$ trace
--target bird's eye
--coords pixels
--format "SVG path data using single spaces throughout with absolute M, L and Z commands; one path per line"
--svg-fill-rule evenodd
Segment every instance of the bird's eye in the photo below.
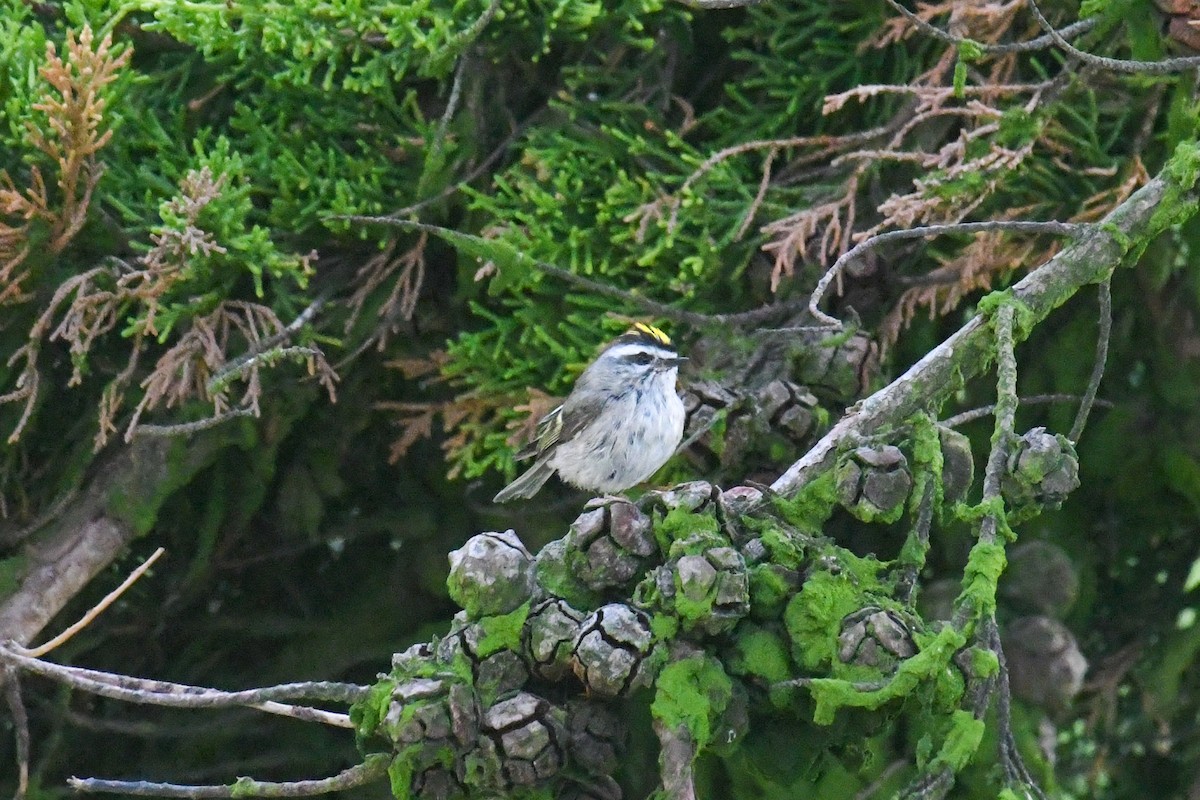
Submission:
M 654 358 L 651 354 L 642 352 L 635 354 L 629 357 L 631 362 L 638 365 L 647 365 L 653 362 Z

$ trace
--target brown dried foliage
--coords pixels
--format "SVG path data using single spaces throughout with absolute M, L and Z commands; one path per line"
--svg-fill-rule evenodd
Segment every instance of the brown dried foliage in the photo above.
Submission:
M 884 126 L 857 134 L 750 142 L 720 150 L 701 163 L 674 194 L 657 199 L 626 218 L 644 227 L 667 218 L 669 227 L 676 225 L 683 195 L 703 176 L 728 159 L 765 150 L 762 181 L 743 222 L 743 232 L 759 208 L 770 185 L 793 185 L 809 174 L 828 182 L 831 176 L 840 183 L 826 198 L 759 228 L 767 239 L 762 249 L 772 256 L 771 290 L 796 274 L 802 263 L 826 269 L 854 244 L 885 230 L 961 222 L 990 198 L 1035 152 L 1050 158 L 1071 174 L 1100 174 L 1084 165 L 1071 165 L 1050 124 L 1021 145 L 1007 146 L 1000 141 L 1000 119 L 1018 97 L 1025 112 L 1033 116 L 1057 84 L 1053 79 L 1035 83 L 1013 82 L 1020 59 L 1016 53 L 991 54 L 969 66 L 971 82 L 958 93 L 953 83 L 958 50 L 951 45 L 930 69 L 907 85 L 866 85 L 826 97 L 823 114 L 839 113 L 849 104 L 884 95 L 898 95 L 908 99 Z M 918 314 L 949 314 L 968 294 L 992 288 L 1001 276 L 1044 262 L 1059 245 L 1041 240 L 1022 243 L 998 232 L 980 237 L 926 275 L 913 281 L 883 324 L 886 345 Z M 1027 40 L 1041 33 L 1024 0 L 981 3 L 964 0 L 918 4 L 916 16 L 957 36 L 988 44 Z M 870 168 L 882 162 L 915 164 L 921 169 L 910 190 L 870 203 L 863 191 Z M 1121 183 L 1086 200 L 1076 221 L 1099 218 L 1147 179 L 1139 163 Z M 867 47 L 886 47 L 913 35 L 917 29 L 905 16 L 891 16 Z M 944 127 L 950 137 L 933 138 Z
M 167 208 L 179 223 L 159 228 L 151 236 L 152 246 L 134 267 L 117 259 L 69 278 L 60 285 L 30 331 L 28 342 L 9 358 L 9 365 L 25 361 L 14 390 L 0 397 L 0 403 L 26 400 L 25 411 L 8 441 L 17 441 L 27 424 L 36 400 L 40 377 L 36 361 L 45 340 L 67 342 L 74 365 L 69 387 L 81 383 L 86 359 L 98 339 L 137 309 L 127 365 L 106 386 L 100 398 L 95 449 L 102 448 L 117 431 L 117 420 L 147 345 L 161 333 L 156 322 L 162 301 L 185 274 L 189 260 L 226 251 L 199 223 L 203 210 L 218 197 L 228 181 L 206 169 L 188 172 Z M 144 390 L 125 431 L 126 442 L 133 436 L 144 413 L 160 408 L 174 408 L 194 399 L 212 403 L 214 417 L 236 408 L 258 416 L 262 389 L 261 370 L 282 357 L 300 356 L 307 360 L 309 371 L 335 400 L 336 375 L 319 350 L 283 347 L 294 333 L 266 305 L 226 300 L 209 313 L 191 319 L 187 330 L 160 357 L 140 386 Z M 235 382 L 244 387 L 236 400 L 230 396 Z M 246 351 L 234 359 L 228 353 L 241 347 Z
M 46 60 L 39 72 L 50 88 L 32 108 L 45 114 L 45 123 L 40 127 L 31 122 L 27 126 L 27 143 L 47 157 L 56 169 L 53 194 L 40 167 L 32 166 L 27 186 L 19 187 L 7 171 L 0 171 L 0 214 L 12 221 L 0 220 L 0 304 L 20 302 L 30 298 L 21 285 L 31 272 L 23 267 L 31 252 L 35 224 L 45 225 L 49 232 L 46 246 L 51 254 L 61 253 L 83 226 L 94 190 L 104 170 L 96 155 L 111 138 L 111 130 L 104 130 L 105 87 L 114 81 L 131 56 L 130 49 L 114 56 L 110 34 L 96 43 L 91 28 L 85 25 L 76 41 L 73 32 L 67 32 L 65 57 L 59 55 L 53 42 L 47 44 Z
M 440 445 L 447 454 L 466 448 L 472 435 L 469 428 L 475 428 L 490 414 L 511 404 L 505 398 L 485 397 L 477 392 L 468 392 L 447 400 L 419 402 L 389 401 L 376 404 L 376 408 L 398 413 L 393 422 L 401 429 L 401 434 L 392 443 L 389 453 L 389 463 L 395 463 L 406 455 L 416 442 L 433 436 L 435 422 L 441 416 L 443 430 L 455 432 Z M 414 380 L 422 377 L 424 386 L 447 382 L 442 370 L 448 361 L 448 355 L 443 351 L 435 351 L 426 358 L 402 358 L 386 362 L 385 366 L 400 370 L 405 377 Z M 450 474 L 451 479 L 456 476 L 460 468 L 455 465 Z
M 398 239 L 393 237 L 384 249 L 365 263 L 357 272 L 354 281 L 356 288 L 348 303 L 350 314 L 344 329 L 348 334 L 358 320 L 367 302 L 377 289 L 391 281 L 391 290 L 376 314 L 382 322 L 372 338 L 381 352 L 386 345 L 388 333 L 393 332 L 396 320 L 408 321 L 412 319 L 424 280 L 426 266 L 425 253 L 428 242 L 428 233 L 422 232 L 414 246 L 397 255 Z
M 262 393 L 262 369 L 281 357 L 300 354 L 307 358 L 309 371 L 326 390 L 332 401 L 336 401 L 336 375 L 320 351 L 308 348 L 279 348 L 278 344 L 288 338 L 288 328 L 270 308 L 255 302 L 223 300 L 211 313 L 193 318 L 189 328 L 174 345 L 161 355 L 152 371 L 140 384 L 144 392 L 126 429 L 126 442 L 132 438 L 144 413 L 159 408 L 175 408 L 195 399 L 212 403 L 213 416 L 219 416 L 236 407 L 254 416 L 259 416 Z M 231 360 L 227 354 L 238 344 L 247 347 L 247 353 Z M 242 384 L 241 394 L 235 401 L 231 396 L 235 380 Z
M 395 463 L 406 455 L 417 441 L 433 437 L 435 424 L 440 418 L 442 430 L 449 435 L 440 444 L 444 453 L 451 455 L 468 447 L 476 435 L 475 431 L 500 410 L 511 409 L 530 412 L 515 430 L 512 440 L 520 440 L 531 435 L 541 417 L 561 401 L 535 389 L 530 389 L 525 404 L 515 395 L 483 394 L 477 391 L 465 392 L 447 400 L 419 402 L 390 401 L 378 403 L 376 409 L 397 412 L 393 422 L 402 432 L 392 443 L 389 453 L 389 463 Z M 428 358 L 406 358 L 391 360 L 384 365 L 399 370 L 405 377 L 413 380 L 423 378 L 425 386 L 447 382 L 442 369 L 448 362 L 448 353 L 435 350 Z M 460 473 L 462 466 L 456 462 L 447 475 L 452 479 Z

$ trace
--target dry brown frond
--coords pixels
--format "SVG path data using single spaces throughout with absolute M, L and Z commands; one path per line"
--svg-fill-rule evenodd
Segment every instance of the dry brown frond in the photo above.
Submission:
M 448 435 L 441 445 L 442 451 L 449 455 L 467 447 L 474 435 L 473 431 L 489 416 L 500 410 L 513 407 L 514 399 L 507 396 L 491 396 L 485 397 L 473 392 L 469 392 L 445 401 L 423 402 L 382 402 L 375 405 L 376 409 L 400 412 L 392 423 L 401 428 L 401 435 L 392 443 L 389 453 L 389 463 L 395 463 L 406 455 L 413 445 L 422 438 L 430 438 L 433 434 L 433 424 L 440 415 L 443 429 Z M 447 475 L 452 479 L 461 472 L 461 465 L 455 464 Z
M 380 350 L 385 347 L 388 333 L 396 319 L 411 320 L 414 313 L 424 280 L 426 266 L 425 253 L 428 242 L 428 232 L 422 232 L 413 246 L 397 256 L 398 239 L 392 238 L 384 249 L 366 262 L 356 273 L 354 281 L 357 286 L 348 303 L 350 314 L 344 329 L 349 333 L 361 314 L 368 299 L 382 285 L 392 279 L 392 288 L 387 298 L 378 310 L 377 315 L 383 322 L 375 336 Z
M 1122 182 L 1115 186 L 1097 193 L 1085 199 L 1080 207 L 1080 211 L 1068 220 L 1072 222 L 1093 222 L 1098 221 L 1108 214 L 1111 210 L 1125 201 L 1135 191 L 1149 181 L 1150 177 L 1139 156 L 1134 155 L 1128 176 Z
M 410 358 L 397 358 L 384 362 L 385 367 L 397 369 L 403 374 L 406 379 L 414 379 L 433 375 L 435 380 L 440 380 L 441 369 L 448 364 L 450 360 L 448 352 L 440 349 L 432 351 L 426 357 Z
M 880 326 L 881 343 L 885 349 L 891 346 L 923 309 L 931 319 L 951 313 L 970 293 L 990 290 L 1000 278 L 1015 271 L 1034 268 L 1044 263 L 1058 250 L 1060 243 L 1040 244 L 1035 241 L 1016 241 L 1000 230 L 981 234 L 955 257 L 945 261 L 936 269 L 912 281 L 915 285 L 905 291 Z
M 446 404 L 438 402 L 428 402 L 424 403 L 378 403 L 377 408 L 399 412 L 393 423 L 401 428 L 401 434 L 389 447 L 388 463 L 394 464 L 404 457 L 415 443 L 421 439 L 433 437 L 433 423 Z
M 528 400 L 524 403 L 513 406 L 515 411 L 524 412 L 525 416 L 510 427 L 511 433 L 507 441 L 514 447 L 533 440 L 535 437 L 538 424 L 543 417 L 563 402 L 563 398 L 550 395 L 534 387 L 529 387 L 528 392 Z
M 10 367 L 24 359 L 25 365 L 18 376 L 13 390 L 0 396 L 0 404 L 24 400 L 25 404 L 21 417 L 7 440 L 8 445 L 16 443 L 31 417 L 36 403 L 40 382 L 40 373 L 37 368 L 37 359 L 39 342 L 31 341 L 12 353 L 6 365 Z
M 153 247 L 139 260 L 143 268 L 129 272 L 118 279 L 117 285 L 126 298 L 139 300 L 145 307 L 145 313 L 140 321 L 138 331 L 152 337 L 158 335 L 156 320 L 160 299 L 182 277 L 184 268 L 193 257 L 225 253 L 226 249 L 217 242 L 211 233 L 199 227 L 199 217 L 206 207 L 219 196 L 227 183 L 227 175 L 213 176 L 208 166 L 198 170 L 190 170 L 180 183 L 180 192 L 166 204 L 166 210 L 180 219 L 182 226 L 163 226 L 150 236 Z
M 514 400 L 508 397 L 482 397 L 471 393 L 458 396 L 442 409 L 443 425 L 447 432 L 453 431 L 442 444 L 442 450 L 448 455 L 466 449 L 474 435 L 473 430 L 479 427 L 488 416 L 494 414 L 498 409 L 511 407 Z M 462 471 L 462 462 L 455 462 L 446 476 L 453 481 Z
M 112 136 L 111 130 L 103 130 L 103 114 L 106 103 L 101 91 L 116 79 L 121 68 L 127 64 L 132 53 L 128 48 L 119 55 L 112 54 L 111 34 L 95 43 L 90 27 L 84 26 L 77 41 L 72 31 L 67 32 L 65 57 L 59 55 L 53 42 L 48 42 L 45 61 L 39 72 L 50 88 L 33 107 L 47 116 L 43 127 L 27 124 L 27 142 L 55 165 L 57 196 L 53 201 L 41 169 L 32 166 L 28 186 L 20 189 L 6 172 L 0 172 L 0 214 L 20 220 L 16 223 L 0 222 L 0 303 L 27 299 L 20 286 L 30 271 L 19 269 L 30 253 L 29 236 L 33 225 L 39 220 L 49 227 L 48 251 L 53 254 L 61 252 L 84 225 L 91 197 L 104 168 L 95 157 Z
M 337 376 L 319 351 L 309 348 L 278 348 L 277 343 L 286 339 L 289 330 L 271 309 L 260 304 L 241 301 L 223 301 L 209 314 L 193 318 L 187 331 L 159 358 L 151 372 L 140 384 L 144 391 L 125 433 L 126 442 L 131 440 L 144 413 L 159 408 L 174 408 L 194 400 L 211 402 L 214 417 L 224 414 L 234 407 L 235 400 L 230 396 L 235 382 L 241 381 L 244 387 L 236 401 L 236 408 L 258 417 L 262 392 L 262 368 L 273 364 L 278 358 L 300 354 L 307 358 L 310 374 L 314 374 L 334 401 Z M 232 360 L 227 354 L 236 345 L 245 346 L 246 352 Z
M 764 226 L 762 232 L 773 238 L 761 248 L 775 257 L 771 275 L 771 291 L 776 291 L 782 279 L 794 275 L 796 258 L 807 258 L 825 267 L 849 247 L 849 235 L 853 228 L 858 179 L 863 167 L 859 167 L 848 181 L 846 191 L 840 198 L 796 213 Z

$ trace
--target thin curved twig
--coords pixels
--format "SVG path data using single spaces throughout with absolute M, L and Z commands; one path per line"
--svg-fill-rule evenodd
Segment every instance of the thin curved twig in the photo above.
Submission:
M 369 687 L 335 682 L 300 682 L 248 690 L 228 692 L 202 687 L 152 680 L 57 664 L 21 654 L 11 644 L 0 646 L 0 661 L 6 661 L 15 667 L 74 687 L 93 694 L 133 703 L 180 708 L 213 708 L 245 706 L 273 714 L 345 728 L 353 727 L 347 715 L 301 706 L 291 706 L 277 701 L 283 699 L 302 699 L 352 703 L 366 696 Z
M 235 408 L 221 414 L 191 422 L 164 425 L 146 424 L 139 424 L 133 431 L 134 438 L 145 437 L 170 437 L 188 435 L 212 428 L 232 419 L 256 415 L 251 408 Z
M 964 411 L 939 421 L 939 425 L 950 428 L 955 428 L 964 424 L 992 415 L 996 407 L 994 403 L 984 406 Z M 1082 402 L 1083 398 L 1079 395 L 1054 393 L 1019 398 L 1022 405 L 1038 405 L 1076 403 Z M 1094 404 L 1104 408 L 1112 408 L 1114 404 L 1109 401 L 1101 399 L 1094 399 Z
M 125 781 L 70 777 L 67 783 L 79 792 L 112 793 L 139 796 L 183 798 L 284 797 L 301 797 L 318 795 L 357 787 L 382 779 L 391 760 L 389 756 L 374 754 L 366 758 L 364 762 L 328 778 L 286 782 L 272 782 L 241 778 L 229 785 L 186 785 L 140 781 Z
M 953 34 L 935 26 L 920 17 L 905 7 L 897 0 L 886 1 L 924 33 L 956 46 L 969 43 L 985 54 L 995 55 L 1042 50 L 1057 45 L 1055 39 L 1049 33 L 1028 41 L 1003 44 L 988 44 Z M 1063 37 L 1074 37 L 1090 31 L 1099 22 L 1095 17 L 1074 23 L 1056 32 Z
M 995 221 L 944 224 L 923 226 L 909 229 L 890 231 L 872 236 L 860 242 L 837 259 L 821 278 L 809 298 L 808 310 L 819 322 L 840 327 L 843 323 L 819 310 L 819 305 L 833 282 L 845 268 L 863 253 L 890 241 L 920 238 L 951 233 L 972 233 L 1002 230 L 1032 233 L 1049 233 L 1068 236 L 1077 234 L 1089 226 L 1083 224 L 1046 221 L 993 220 Z
M 159 547 L 117 587 L 109 593 L 73 624 L 45 643 L 35 648 L 24 648 L 17 645 L 13 646 L 23 655 L 38 658 L 60 646 L 90 624 L 94 619 L 114 602 L 156 562 L 165 552 L 165 548 Z
M 1101 283 L 1099 289 L 1099 328 L 1094 363 L 1088 385 L 1068 437 L 1073 442 L 1077 442 L 1081 436 L 1097 394 L 1105 370 L 1112 323 L 1111 277 Z
M 1029 0 L 1029 6 L 1037 18 L 1040 25 L 1054 41 L 1057 46 L 1072 56 L 1087 64 L 1112 71 L 1128 74 L 1143 74 L 1160 75 L 1191 70 L 1200 67 L 1200 57 L 1178 57 L 1155 61 L 1144 61 L 1109 58 L 1092 54 L 1078 49 L 1060 35 L 1043 14 L 1035 0 Z

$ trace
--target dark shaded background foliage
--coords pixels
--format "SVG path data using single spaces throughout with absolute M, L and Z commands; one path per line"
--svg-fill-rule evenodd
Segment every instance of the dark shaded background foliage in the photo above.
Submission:
M 28 425 L 0 451 L 0 593 L 13 590 L 25 567 L 20 533 L 105 467 L 163 358 L 226 300 L 260 304 L 286 325 L 318 297 L 325 304 L 292 340 L 319 349 L 337 372 L 336 403 L 295 358 L 262 369 L 260 393 L 243 371 L 223 401 L 201 382 L 146 410 L 141 423 L 175 423 L 258 402 L 258 419 L 233 419 L 200 436 L 225 437 L 212 462 L 157 508 L 133 548 L 72 603 L 67 619 L 115 585 L 138 557 L 163 544 L 170 557 L 98 622 L 55 654 L 63 662 L 225 688 L 313 678 L 370 681 L 394 651 L 441 630 L 454 609 L 444 595 L 445 554 L 478 529 L 516 527 L 531 548 L 560 533 L 579 505 L 565 490 L 527 507 L 495 509 L 486 501 L 512 467 L 511 430 L 548 395 L 562 395 L 600 342 L 646 311 L 538 271 L 459 256 L 441 241 L 344 218 L 394 212 L 501 241 L 546 262 L 685 310 L 721 314 L 808 292 L 820 268 L 824 218 L 785 271 L 769 223 L 847 194 L 847 171 L 792 145 L 739 152 L 692 177 L 713 153 L 751 141 L 867 131 L 907 113 L 905 96 L 882 93 L 822 116 L 826 96 L 871 84 L 953 85 L 954 51 L 922 35 L 880 40 L 890 10 L 881 2 L 772 2 L 750 9 L 707 14 L 657 0 L 364 3 L 6 3 L 0 25 L 0 163 L 18 189 L 55 168 L 28 133 L 45 127 L 45 47 L 88 25 L 132 57 L 104 90 L 102 172 L 81 229 L 60 253 L 34 246 L 21 292 L 0 316 L 0 395 L 20 388 L 20 351 L 64 280 L 98 266 L 137 270 L 165 231 L 207 231 L 225 252 L 178 257 L 167 285 L 117 304 L 115 325 L 78 353 L 61 340 L 40 343 L 38 395 Z M 1114 282 L 1115 326 L 1104 395 L 1115 407 L 1098 414 L 1080 447 L 1083 486 L 1063 509 L 1025 525 L 1021 537 L 1055 541 L 1071 555 L 1083 588 L 1067 620 L 1092 663 L 1088 690 L 1055 721 L 1062 797 L 1197 796 L 1196 655 L 1200 640 L 1190 591 L 1200 499 L 1197 400 L 1196 221 L 1161 239 Z M 1115 203 L 1119 187 L 1196 133 L 1195 77 L 1118 76 L 1087 68 L 1061 80 L 1043 103 L 992 97 L 1000 124 L 971 147 L 1036 145 L 1026 159 L 988 175 L 971 169 L 928 190 L 951 215 L 984 192 L 974 217 L 1066 218 Z M 169 713 L 121 706 L 27 679 L 35 746 L 34 797 L 60 794 L 68 773 L 206 782 L 244 774 L 283 779 L 332 773 L 356 758 L 347 736 L 247 712 Z M 959 324 L 969 305 L 932 320 L 916 306 L 897 316 L 913 278 L 964 255 L 965 238 L 894 250 L 847 284 L 843 302 L 892 345 L 884 369 L 895 373 Z M 1095 301 L 1079 296 L 1020 347 L 1022 393 L 1079 392 L 1091 367 Z M 1159 58 L 1173 47 L 1150 0 L 1084 3 L 1101 22 L 1082 44 L 1120 57 Z M 858 231 L 887 220 L 879 204 L 938 171 L 879 158 L 857 176 Z M 957 61 L 966 85 L 1040 80 L 1062 73 L 1062 58 L 1051 50 L 1007 63 Z M 224 182 L 195 220 L 166 208 L 188 174 L 207 169 Z M 747 740 L 745 757 L 805 771 L 782 723 Z M 980 285 L 964 285 L 966 301 L 1051 252 L 1051 241 L 1024 252 L 1005 252 Z M 959 574 L 966 533 L 937 540 L 928 578 Z M 922 127 L 914 138 L 928 151 L 953 142 L 971 123 L 954 116 Z M 98 453 L 103 398 L 116 384 L 128 395 Z M 741 797 L 738 762 L 710 767 L 714 790 Z M 955 796 L 992 796 L 988 763 L 961 780 Z M 1023 410 L 1021 423 L 1069 427 L 1071 410 Z M 235 331 L 223 345 L 227 361 L 255 348 L 255 337 Z M 0 404 L 0 432 L 17 430 L 24 404 Z M 778 155 L 769 189 L 756 200 L 767 151 Z M 963 407 L 989 402 L 987 385 L 964 390 Z M 1036 33 L 1021 9 L 1008 38 Z M 668 476 L 691 476 L 708 461 L 679 462 Z M 1075 20 L 1079 8 L 1047 3 L 1056 20 Z M 1033 731 L 1042 712 L 1025 707 L 1020 724 Z M 38 221 L 23 234 L 41 246 L 47 227 Z M 123 385 L 116 383 L 137 347 L 142 355 Z M 679 326 L 674 331 L 688 344 L 707 331 Z M 14 763 L 9 736 L 0 740 L 0 763 Z M 982 443 L 986 422 L 968 429 Z

